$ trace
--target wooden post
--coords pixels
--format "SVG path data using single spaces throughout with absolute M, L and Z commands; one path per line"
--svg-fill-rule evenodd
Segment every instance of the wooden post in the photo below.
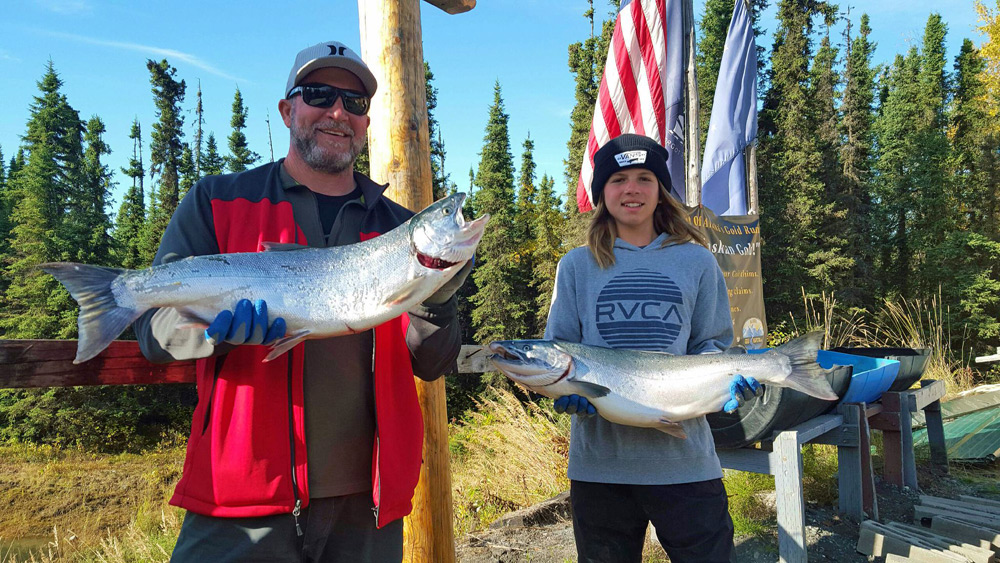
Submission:
M 700 169 L 701 165 L 700 146 L 699 105 L 697 85 L 695 55 L 696 51 L 693 9 L 693 0 L 684 0 L 682 7 L 684 38 L 684 53 L 683 57 L 685 68 L 685 150 L 687 183 L 685 193 L 685 204 L 690 207 L 695 207 L 701 204 L 701 184 Z
M 930 448 L 931 461 L 946 473 L 948 472 L 948 463 L 946 445 L 943 427 L 940 398 L 938 398 L 927 405 L 924 409 L 928 440 Z M 936 385 L 943 387 L 942 383 L 932 380 L 921 380 L 921 388 Z
M 363 58 L 371 69 L 379 84 L 372 106 L 368 140 L 372 177 L 377 181 L 390 183 L 388 197 L 412 210 L 419 210 L 432 203 L 432 185 L 420 14 L 420 3 L 416 0 L 359 0 L 358 4 Z M 404 522 L 404 561 L 451 563 L 455 560 L 450 472 L 448 454 L 444 378 L 428 383 L 417 379 L 417 391 L 424 418 L 424 461 L 413 501 L 414 511 Z
M 780 433 L 774 443 L 774 454 L 780 461 L 774 472 L 777 502 L 783 509 L 778 512 L 779 559 L 780 563 L 804 563 L 808 560 L 805 545 L 805 509 L 802 488 L 803 464 L 801 454 L 801 444 L 795 430 L 788 430 Z

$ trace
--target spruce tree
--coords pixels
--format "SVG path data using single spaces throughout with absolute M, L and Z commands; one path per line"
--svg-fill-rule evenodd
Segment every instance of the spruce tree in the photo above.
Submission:
M 248 113 L 244 105 L 241 91 L 237 88 L 234 97 L 231 121 L 232 132 L 228 138 L 230 154 L 226 159 L 227 167 L 230 172 L 241 172 L 247 169 L 259 160 L 260 156 L 249 149 L 244 131 Z
M 848 286 L 854 266 L 854 257 L 845 254 L 847 221 L 846 210 L 836 205 L 844 188 L 840 156 L 841 138 L 838 105 L 840 77 L 835 68 L 838 52 L 830 43 L 829 30 L 833 22 L 831 16 L 824 21 L 825 34 L 816 53 L 810 73 L 810 88 L 812 121 L 819 161 L 815 176 L 824 189 L 815 205 L 813 213 L 822 247 L 816 249 L 811 259 L 810 275 L 818 284 L 817 289 L 828 292 L 836 291 Z
M 955 63 L 955 84 L 950 125 L 952 148 L 950 168 L 954 179 L 955 197 L 961 215 L 956 218 L 958 230 L 966 230 L 979 233 L 988 238 L 1000 241 L 1000 155 L 996 150 L 1000 143 L 1000 134 L 993 125 L 990 115 L 992 110 L 985 81 L 985 61 L 969 39 L 965 39 Z
M 583 15 L 590 25 L 590 34 L 586 40 L 570 45 L 568 51 L 568 63 L 569 69 L 575 80 L 575 103 L 570 115 L 570 137 L 567 143 L 568 155 L 564 161 L 566 186 L 565 199 L 565 219 L 562 236 L 570 248 L 583 244 L 589 216 L 579 213 L 576 195 L 580 173 L 591 126 L 604 64 L 613 30 L 614 18 L 605 24 L 601 36 L 595 36 L 593 0 L 588 0 L 588 8 Z
M 906 56 L 897 55 L 884 80 L 884 101 L 875 123 L 877 155 L 875 166 L 875 194 L 878 204 L 874 215 L 883 219 L 874 225 L 878 258 L 877 263 L 882 296 L 912 298 L 911 291 L 914 244 L 912 240 L 912 202 L 915 196 L 915 188 L 911 174 L 917 149 L 915 124 L 919 121 L 920 112 L 918 108 L 920 57 L 917 47 L 911 47 Z
M 938 287 L 942 300 L 950 306 L 953 332 L 963 334 L 961 346 L 979 350 L 992 350 L 991 341 L 1000 335 L 1000 257 L 1000 235 L 997 211 L 1000 193 L 1000 155 L 997 151 L 1000 141 L 991 117 L 985 80 L 985 62 L 970 40 L 965 39 L 955 62 L 954 84 L 949 127 L 951 146 L 948 173 L 952 192 L 949 197 L 956 204 L 955 228 L 944 234 L 940 243 L 928 249 L 925 285 Z
M 195 135 L 193 151 L 194 174 L 197 179 L 202 178 L 205 174 L 202 173 L 203 151 L 204 119 L 201 84 L 199 78 L 196 98 L 195 119 Z
M 450 182 L 449 176 L 444 169 L 446 153 L 441 136 L 440 126 L 434 115 L 437 105 L 437 89 L 433 85 L 434 76 L 426 60 L 424 63 L 426 96 L 431 167 L 432 187 L 432 194 L 435 201 L 448 195 L 454 188 L 454 184 Z
M 513 235 L 515 247 L 513 257 L 516 263 L 516 267 L 514 287 L 517 292 L 515 299 L 526 311 L 521 323 L 520 334 L 526 338 L 537 331 L 535 315 L 533 311 L 537 298 L 532 282 L 534 271 L 534 251 L 536 243 L 532 231 L 532 224 L 536 211 L 536 166 L 533 155 L 534 144 L 529 135 L 523 145 L 517 195 L 514 212 Z
M 2 148 L 0 146 L 0 264 L 7 253 L 9 248 L 10 222 L 10 214 L 12 199 L 9 194 L 8 178 Z M 4 287 L 0 285 L 0 294 L 2 294 Z
M 944 243 L 945 234 L 955 230 L 955 210 L 958 204 L 952 197 L 951 181 L 947 173 L 950 149 L 947 133 L 946 103 L 949 97 L 949 78 L 946 71 L 945 40 L 947 28 L 939 14 L 931 14 L 927 20 L 920 60 L 918 109 L 920 118 L 915 124 L 917 154 L 913 155 L 911 179 L 918 193 L 914 205 L 915 215 L 912 227 L 915 242 L 920 249 L 931 249 Z M 948 278 L 947 266 L 924 261 L 922 253 L 916 253 L 915 273 L 922 296 L 936 295 L 940 281 Z
M 532 254 L 533 273 L 531 285 L 536 295 L 534 306 L 535 315 L 534 322 L 535 331 L 532 336 L 538 338 L 543 336 L 554 290 L 556 268 L 559 260 L 565 252 L 561 239 L 561 227 L 562 219 L 559 198 L 555 191 L 553 178 L 544 174 L 540 181 L 531 222 L 531 230 L 534 243 Z
M 87 123 L 84 139 L 86 148 L 83 157 L 83 193 L 80 207 L 85 219 L 86 232 L 88 236 L 85 246 L 77 253 L 77 260 L 90 264 L 113 265 L 111 232 L 112 222 L 108 212 L 110 194 L 114 184 L 112 175 L 107 165 L 103 163 L 102 158 L 111 153 L 111 149 L 104 141 L 103 136 L 106 131 L 103 121 L 95 115 Z
M 199 179 L 196 169 L 196 160 L 190 145 L 185 143 L 178 166 L 179 182 L 179 199 L 183 198 Z
M 143 184 L 145 173 L 142 156 L 142 142 L 141 127 L 138 118 L 134 118 L 129 137 L 133 142 L 133 152 L 129 160 L 129 166 L 121 168 L 121 172 L 132 179 L 132 184 L 127 190 L 117 214 L 113 236 L 116 261 L 121 268 L 135 269 L 150 265 L 143 262 L 141 250 L 141 237 L 144 230 L 145 216 L 145 197 Z
M 772 50 L 770 80 L 759 122 L 761 180 L 759 190 L 761 213 L 762 256 L 765 296 L 770 318 L 781 318 L 799 304 L 802 291 L 814 296 L 825 288 L 824 261 L 830 258 L 830 251 L 821 236 L 822 216 L 827 213 L 825 188 L 817 175 L 822 159 L 814 129 L 809 63 L 812 58 L 811 36 L 813 29 L 813 20 L 827 5 L 810 0 L 781 0 L 778 9 L 778 25 Z
M 150 146 L 150 176 L 158 178 L 151 194 L 151 204 L 142 245 L 144 261 L 152 261 L 168 223 L 179 202 L 179 168 L 184 146 L 183 139 L 183 126 L 184 120 L 181 108 L 186 88 L 185 81 L 175 81 L 176 70 L 164 59 L 158 63 L 151 60 L 147 61 L 158 122 L 153 125 Z
M 845 238 L 844 255 L 854 260 L 850 278 L 838 292 L 841 301 L 850 306 L 870 307 L 874 305 L 875 291 L 873 279 L 874 258 L 872 246 L 872 167 L 873 121 L 876 71 L 870 66 L 875 44 L 868 40 L 871 32 L 868 15 L 864 14 L 860 18 L 859 35 L 852 40 L 848 36 L 849 46 L 846 65 L 842 110 L 841 132 L 843 141 L 840 151 L 842 166 L 842 188 L 834 199 L 835 205 L 846 213 L 844 233 Z
M 6 257 L 4 272 L 6 287 L 0 319 L 0 326 L 5 338 L 69 338 L 76 335 L 75 308 L 69 295 L 55 279 L 37 268 L 38 263 L 71 259 L 76 251 L 67 240 L 78 231 L 66 224 L 67 208 L 71 197 L 77 193 L 82 175 L 82 123 L 76 110 L 72 108 L 60 90 L 63 83 L 49 60 L 44 75 L 38 83 L 39 93 L 31 104 L 21 159 L 23 163 L 11 177 L 10 193 L 14 202 L 11 214 L 10 252 Z
M 209 132 L 206 144 L 206 150 L 201 165 L 201 169 L 202 177 L 212 175 L 221 175 L 224 171 L 224 161 L 218 151 L 218 147 L 213 133 Z
M 487 213 L 491 215 L 490 227 L 483 236 L 477 254 L 477 266 L 472 275 L 478 290 L 472 299 L 473 307 L 472 315 L 476 342 L 487 343 L 493 340 L 524 337 L 528 313 L 523 303 L 518 302 L 517 281 L 517 266 L 513 254 L 517 247 L 513 213 L 515 206 L 513 157 L 511 153 L 508 127 L 509 117 L 505 110 L 500 83 L 496 82 L 494 92 L 494 101 L 490 108 L 478 170 L 474 182 L 479 188 L 473 196 L 472 206 L 477 216 Z

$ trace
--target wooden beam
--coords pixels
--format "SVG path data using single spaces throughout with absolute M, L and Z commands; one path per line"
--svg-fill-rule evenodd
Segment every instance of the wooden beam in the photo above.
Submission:
M 195 363 L 191 361 L 166 364 L 151 364 L 142 355 L 135 341 L 114 341 L 96 357 L 81 364 L 72 364 L 77 348 L 77 340 L 0 340 L 0 388 L 25 388 L 103 385 L 179 383 L 193 383 L 195 379 Z
M 476 0 L 424 0 L 428 3 L 452 15 L 466 12 L 472 10 L 476 5 Z
M 368 140 L 371 175 L 377 182 L 389 182 L 388 197 L 412 210 L 421 210 L 432 202 L 432 184 L 424 67 L 419 2 L 412 0 L 359 0 L 358 4 L 363 58 L 371 69 L 379 84 L 372 106 Z M 414 511 L 404 521 L 404 561 L 424 561 L 432 563 L 451 563 L 455 561 L 453 518 L 444 378 L 431 382 L 416 380 L 417 392 L 424 419 L 424 461 L 413 500 Z M 441 1 L 439 7 L 460 4 L 453 1 Z

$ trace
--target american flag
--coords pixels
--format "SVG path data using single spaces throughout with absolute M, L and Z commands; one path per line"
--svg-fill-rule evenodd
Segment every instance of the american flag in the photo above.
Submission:
M 659 141 L 669 152 L 668 164 L 673 185 L 671 191 L 681 202 L 685 202 L 683 88 L 683 25 L 681 0 L 624 0 L 618 13 L 594 112 L 592 124 L 578 182 L 577 201 L 581 213 L 593 208 L 590 185 L 593 174 L 593 155 L 607 141 L 624 133 L 643 134 Z

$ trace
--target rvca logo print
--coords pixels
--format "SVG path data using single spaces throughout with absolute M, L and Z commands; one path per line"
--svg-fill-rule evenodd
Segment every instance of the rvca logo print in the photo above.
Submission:
M 598 331 L 609 347 L 654 350 L 666 350 L 677 338 L 684 320 L 680 314 L 683 301 L 680 289 L 672 279 L 662 274 L 645 269 L 638 269 L 614 277 L 600 292 L 596 305 L 596 319 Z

